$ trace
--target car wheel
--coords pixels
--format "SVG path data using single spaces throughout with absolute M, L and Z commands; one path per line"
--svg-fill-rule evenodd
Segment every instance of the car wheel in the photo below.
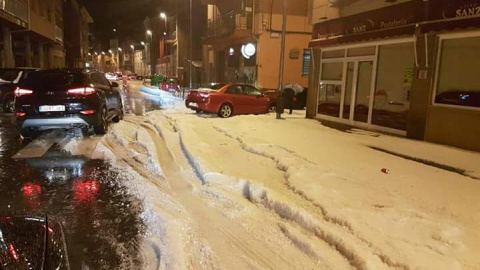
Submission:
M 35 135 L 36 134 L 32 131 L 34 130 L 28 129 L 22 129 L 20 132 L 21 136 L 24 138 L 33 138 Z
M 119 123 L 122 120 L 124 119 L 124 112 L 122 103 L 119 104 L 120 108 L 117 109 L 117 115 L 111 120 L 115 123 Z
M 276 105 L 275 104 L 271 104 L 268 109 L 268 112 L 276 112 Z
M 201 114 L 203 112 L 199 110 L 195 110 L 196 115 L 197 114 Z
M 228 118 L 232 116 L 233 114 L 233 107 L 229 104 L 223 104 L 220 108 L 218 115 L 223 118 Z
M 106 134 L 108 130 L 107 115 L 107 111 L 105 107 L 104 106 L 100 114 L 98 114 L 98 118 L 97 122 L 94 127 L 94 130 L 96 134 L 102 135 Z
M 8 95 L 5 99 L 4 108 L 4 112 L 7 113 L 13 113 L 15 108 L 15 101 L 13 97 L 9 96 Z

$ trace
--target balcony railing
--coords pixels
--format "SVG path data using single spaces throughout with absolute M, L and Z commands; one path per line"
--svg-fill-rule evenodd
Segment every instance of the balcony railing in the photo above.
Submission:
M 209 22 L 207 32 L 206 38 L 211 38 L 226 35 L 231 33 L 236 30 L 243 29 L 252 29 L 252 18 L 251 14 L 247 15 L 246 14 L 242 14 L 231 12 L 222 18 Z
M 0 10 L 2 10 L 19 19 L 27 23 L 28 23 L 28 5 L 26 1 L 18 0 L 0 0 Z
M 55 26 L 55 37 L 56 41 L 61 42 L 63 42 L 64 38 L 64 32 L 62 28 L 58 26 Z

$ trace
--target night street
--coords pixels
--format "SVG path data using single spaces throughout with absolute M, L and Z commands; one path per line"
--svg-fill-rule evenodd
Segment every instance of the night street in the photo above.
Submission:
M 0 0 L 0 270 L 377 270 L 480 270 L 480 78 L 480 0 L 18 0 Z

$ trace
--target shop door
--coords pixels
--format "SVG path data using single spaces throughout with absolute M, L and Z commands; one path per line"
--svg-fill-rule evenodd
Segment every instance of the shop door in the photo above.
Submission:
M 373 77 L 373 71 L 374 61 L 353 61 L 347 63 L 345 90 L 343 98 L 343 103 L 341 116 L 342 118 L 357 122 L 368 123 L 371 100 L 371 92 Z
M 357 78 L 355 98 L 353 118 L 354 121 L 359 122 L 368 123 L 368 118 L 370 110 L 370 103 L 372 82 L 373 68 L 373 61 L 363 61 L 357 63 Z

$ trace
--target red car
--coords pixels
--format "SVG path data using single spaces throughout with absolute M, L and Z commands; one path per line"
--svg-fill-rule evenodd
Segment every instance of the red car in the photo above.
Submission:
M 261 114 L 268 113 L 269 107 L 271 103 L 270 99 L 259 90 L 252 86 L 241 84 L 230 84 L 215 84 L 208 88 L 203 88 L 190 91 L 186 100 L 186 106 L 191 109 L 197 112 L 215 113 L 224 119 L 234 115 L 249 114 Z
M 180 91 L 180 82 L 177 78 L 171 77 L 166 77 L 161 81 L 160 88 L 160 89 L 168 92 L 173 93 Z

